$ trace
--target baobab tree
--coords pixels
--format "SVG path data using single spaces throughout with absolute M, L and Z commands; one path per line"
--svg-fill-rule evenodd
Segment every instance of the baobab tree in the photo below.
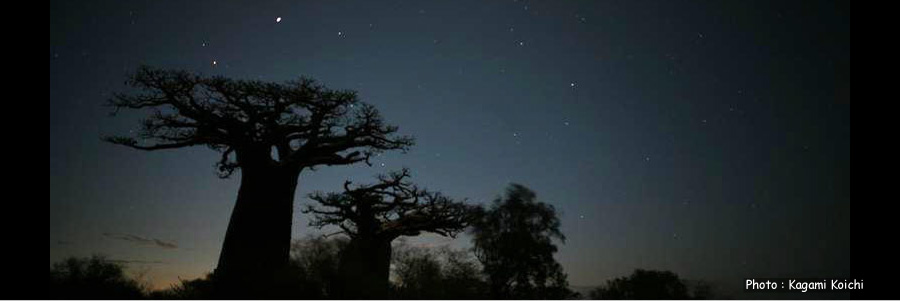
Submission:
M 321 228 L 328 225 L 340 227 L 342 233 L 350 237 L 350 243 L 342 252 L 339 270 L 342 289 L 337 290 L 345 295 L 338 297 L 350 299 L 365 298 L 386 299 L 388 294 L 391 251 L 391 242 L 401 236 L 413 236 L 426 232 L 453 237 L 467 226 L 469 207 L 462 202 L 458 202 L 437 192 L 431 192 L 419 188 L 408 181 L 410 174 L 407 168 L 401 171 L 379 176 L 377 184 L 352 187 L 350 181 L 344 182 L 344 193 L 314 193 L 309 196 L 319 205 L 308 204 L 303 211 L 315 215 L 309 225 Z
M 125 83 L 139 90 L 134 94 L 115 94 L 108 104 L 116 109 L 145 109 L 151 112 L 133 136 L 108 136 L 105 141 L 140 150 L 152 151 L 198 146 L 206 146 L 220 153 L 217 165 L 220 177 L 226 178 L 240 170 L 240 186 L 236 202 L 227 229 L 216 272 L 217 279 L 234 280 L 264 279 L 287 265 L 289 256 L 294 194 L 301 171 L 319 166 L 346 165 L 368 161 L 372 155 L 387 150 L 405 150 L 414 143 L 411 137 L 396 135 L 398 127 L 386 124 L 374 106 L 360 102 L 355 91 L 329 89 L 308 78 L 280 83 L 231 79 L 219 76 L 206 77 L 182 71 L 158 69 L 141 66 Z

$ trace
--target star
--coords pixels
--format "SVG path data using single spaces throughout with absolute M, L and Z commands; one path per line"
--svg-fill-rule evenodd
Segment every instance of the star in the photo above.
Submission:
M 518 41 L 518 45 L 520 46 L 524 46 L 525 42 L 524 44 L 524 41 Z
M 343 36 L 343 35 L 342 31 L 338 31 L 337 35 L 338 33 L 338 36 Z
M 212 63 L 213 66 L 216 66 L 217 65 L 217 61 L 215 60 L 213 60 Z
M 276 23 L 280 23 L 282 19 L 281 17 L 276 17 L 275 21 Z
M 570 87 L 574 88 L 575 86 L 576 88 L 576 83 L 575 82 L 571 82 L 570 85 Z
M 570 123 L 566 121 L 565 123 L 564 121 L 564 125 L 566 126 L 569 126 L 570 124 Z

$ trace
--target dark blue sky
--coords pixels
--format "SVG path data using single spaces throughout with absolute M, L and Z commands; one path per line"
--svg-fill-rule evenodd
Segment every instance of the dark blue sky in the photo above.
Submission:
M 408 154 L 389 153 L 375 159 L 374 166 L 323 168 L 302 173 L 294 206 L 309 202 L 307 192 L 338 190 L 345 178 L 365 182 L 378 173 L 409 166 L 418 184 L 479 204 L 497 197 L 509 182 L 523 183 L 562 212 L 562 231 L 569 237 L 557 255 L 573 285 L 596 285 L 637 268 L 670 269 L 687 278 L 725 282 L 747 277 L 821 277 L 851 273 L 850 124 L 850 4 L 740 1 L 683 2 L 679 1 L 292 1 L 262 3 L 225 1 L 50 1 L 50 259 L 104 253 L 117 260 L 129 260 L 157 286 L 202 275 L 214 269 L 238 186 L 238 179 L 220 180 L 214 176 L 215 152 L 202 148 L 146 153 L 101 142 L 100 136 L 135 130 L 142 112 L 129 112 L 113 118 L 102 104 L 115 92 L 128 92 L 124 77 L 141 64 L 247 79 L 286 81 L 306 74 L 333 88 L 358 90 L 362 100 L 378 106 L 387 120 L 418 139 Z M 467 247 L 468 236 L 454 240 L 430 236 L 410 240 L 416 243 Z M 307 217 L 295 209 L 294 238 L 321 232 L 307 227 Z

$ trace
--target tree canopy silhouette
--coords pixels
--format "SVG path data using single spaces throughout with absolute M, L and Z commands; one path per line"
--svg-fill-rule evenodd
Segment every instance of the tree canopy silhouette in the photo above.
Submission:
M 102 256 L 95 255 L 89 258 L 70 257 L 58 262 L 54 263 L 50 270 L 50 299 L 136 299 L 143 298 L 146 289 L 140 284 L 126 275 L 123 266 Z
M 338 271 L 341 251 L 346 248 L 348 241 L 346 238 L 340 237 L 328 239 L 322 236 L 310 236 L 303 239 L 294 241 L 292 245 L 291 258 L 291 264 L 296 267 L 305 285 L 305 294 L 302 299 L 324 299 L 329 298 L 333 299 L 337 295 Z
M 293 199 L 301 170 L 323 165 L 345 165 L 368 161 L 372 155 L 385 150 L 405 150 L 414 143 L 411 137 L 395 135 L 398 127 L 386 124 L 374 106 L 360 102 L 355 91 L 328 89 L 308 78 L 280 83 L 231 79 L 219 76 L 208 77 L 175 70 L 163 70 L 141 66 L 125 83 L 140 90 L 135 94 L 116 93 L 109 103 L 114 109 L 145 109 L 151 112 L 134 136 L 108 136 L 106 141 L 136 149 L 151 151 L 196 146 L 206 146 L 221 153 L 217 166 L 221 177 L 227 177 L 237 170 L 241 170 L 241 181 L 236 203 L 228 227 L 216 272 L 225 281 L 239 276 L 242 280 L 259 279 L 287 265 L 290 247 Z
M 454 250 L 445 246 L 440 248 L 416 247 L 402 243 L 395 247 L 393 259 L 392 299 L 447 299 L 451 300 L 470 299 L 484 299 L 488 297 L 486 283 L 483 279 L 479 265 L 468 250 Z
M 631 276 L 617 278 L 612 280 L 608 280 L 605 286 L 597 288 L 590 292 L 591 299 L 636 299 L 640 300 L 653 299 L 679 299 L 706 298 L 709 296 L 708 287 L 701 286 L 702 290 L 699 290 L 695 296 L 690 296 L 687 287 L 681 279 L 674 273 L 670 271 L 661 271 L 636 269 Z
M 560 222 L 552 205 L 536 201 L 535 193 L 522 185 L 513 184 L 507 189 L 505 197 L 496 199 L 488 210 L 482 207 L 474 211 L 471 232 L 474 237 L 474 248 L 476 256 L 482 264 L 489 283 L 492 297 L 496 299 L 564 299 L 576 297 L 575 293 L 568 289 L 567 277 L 561 266 L 552 256 L 558 250 L 551 239 L 555 238 L 564 241 L 565 237 L 559 230 Z
M 319 205 L 308 205 L 303 211 L 314 215 L 311 225 L 321 228 L 327 225 L 335 225 L 352 239 L 342 253 L 340 265 L 340 277 L 345 287 L 339 291 L 345 294 L 342 298 L 373 298 L 384 299 L 388 296 L 391 253 L 391 242 L 401 236 L 413 236 L 425 231 L 451 237 L 463 230 L 467 223 L 468 206 L 436 192 L 430 192 L 407 182 L 410 175 L 407 168 L 401 171 L 379 176 L 376 184 L 351 187 L 351 181 L 344 182 L 344 193 L 314 193 L 309 196 Z

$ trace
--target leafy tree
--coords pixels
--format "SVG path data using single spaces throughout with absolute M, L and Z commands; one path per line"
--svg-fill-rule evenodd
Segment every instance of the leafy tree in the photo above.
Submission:
M 575 293 L 568 289 L 567 277 L 561 266 L 552 256 L 558 250 L 551 239 L 555 238 L 564 241 L 565 237 L 559 230 L 560 222 L 553 206 L 536 200 L 536 194 L 522 185 L 514 184 L 507 189 L 505 198 L 497 198 L 489 209 L 478 208 L 474 213 L 471 231 L 474 237 L 474 248 L 476 256 L 484 267 L 484 272 L 487 276 L 492 297 L 496 299 L 563 299 L 576 297 Z
M 50 270 L 50 299 L 136 299 L 143 298 L 145 290 L 144 286 L 125 275 L 124 268 L 121 264 L 111 261 L 102 256 L 96 255 L 89 258 L 81 258 L 71 257 L 53 264 Z
M 485 299 L 489 297 L 487 283 L 482 275 L 480 265 L 470 252 L 459 250 L 445 250 L 443 254 L 444 258 L 443 265 L 443 286 L 446 290 L 445 299 Z
M 443 273 L 441 263 L 435 253 L 423 248 L 403 248 L 394 254 L 394 273 L 396 280 L 393 291 L 393 297 L 400 299 L 441 299 L 446 295 L 445 287 L 443 287 Z
M 303 299 L 324 299 L 337 295 L 338 271 L 341 251 L 347 247 L 348 240 L 341 238 L 328 239 L 322 236 L 317 236 L 295 241 L 292 246 L 291 259 L 291 264 L 296 267 L 299 272 L 304 288 Z
M 320 228 L 329 225 L 335 225 L 350 237 L 350 242 L 341 254 L 340 273 L 342 298 L 386 298 L 388 294 L 391 253 L 391 242 L 401 236 L 415 236 L 424 231 L 452 237 L 466 226 L 468 206 L 440 194 L 420 189 L 408 181 L 410 174 L 406 168 L 401 171 L 379 176 L 377 184 L 357 186 L 353 188 L 350 181 L 344 183 L 344 193 L 316 193 L 309 195 L 318 205 L 308 205 L 303 211 L 315 215 L 311 225 Z
M 606 285 L 598 288 L 590 292 L 591 299 L 637 299 L 641 300 L 648 299 L 691 299 L 687 287 L 681 279 L 674 273 L 670 271 L 661 271 L 637 269 L 633 274 L 627 277 L 622 277 L 607 281 Z M 708 288 L 703 288 L 700 297 L 709 297 Z
M 402 244 L 395 248 L 393 263 L 394 282 L 392 288 L 393 298 L 400 299 L 484 299 L 488 297 L 487 290 L 487 285 L 482 278 L 478 263 L 471 257 L 469 252 L 461 250 L 452 250 L 448 248 L 433 249 L 412 247 Z
M 404 150 L 414 143 L 410 137 L 395 135 L 397 127 L 385 124 L 379 113 L 373 106 L 360 102 L 355 91 L 328 89 L 307 78 L 281 83 L 231 79 L 219 76 L 206 77 L 182 71 L 162 70 L 142 66 L 125 83 L 138 89 L 137 94 L 116 94 L 108 104 L 116 109 L 140 109 L 151 111 L 134 136 L 109 136 L 106 141 L 140 150 L 152 151 L 205 145 L 221 154 L 217 164 L 220 177 L 227 177 L 237 170 L 241 170 L 241 181 L 236 203 L 227 230 L 216 273 L 225 281 L 238 280 L 242 285 L 227 287 L 247 287 L 254 281 L 263 281 L 288 265 L 294 194 L 301 171 L 323 165 L 347 165 L 367 161 L 373 154 L 388 150 Z

